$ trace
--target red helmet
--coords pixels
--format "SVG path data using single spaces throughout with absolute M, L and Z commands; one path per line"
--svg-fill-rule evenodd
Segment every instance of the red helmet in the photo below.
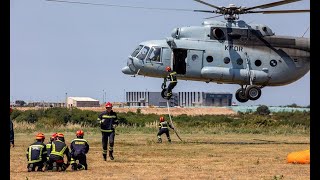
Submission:
M 54 139 L 57 137 L 57 133 L 53 133 L 55 134 L 52 134 L 51 138 Z
M 10 107 L 10 113 L 14 112 L 13 111 L 12 107 Z
M 44 140 L 45 139 L 45 135 L 42 133 L 38 133 L 36 136 L 37 141 L 38 140 L 42 140 L 43 139 Z
M 107 102 L 105 106 L 106 108 L 111 107 L 112 107 L 112 104 L 109 102 Z
M 165 120 L 163 116 L 160 117 L 160 122 L 164 122 L 164 120 Z
M 84 134 L 85 133 L 81 130 L 79 130 L 76 132 L 76 136 L 83 136 Z
M 64 134 L 60 133 L 57 133 L 57 137 L 64 137 Z
M 168 72 L 172 71 L 171 70 L 171 69 L 168 65 L 166 68 L 167 73 Z

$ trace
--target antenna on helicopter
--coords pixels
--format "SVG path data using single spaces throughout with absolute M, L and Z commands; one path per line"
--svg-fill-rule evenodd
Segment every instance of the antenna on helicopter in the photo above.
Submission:
M 229 4 L 229 6 L 228 7 L 218 6 L 205 2 L 201 0 L 193 0 L 195 1 L 206 5 L 216 9 L 212 11 L 208 10 L 193 10 L 196 12 L 214 13 L 218 14 L 222 14 L 226 20 L 231 21 L 239 19 L 239 15 L 241 14 L 258 13 L 268 14 L 283 13 L 297 13 L 310 12 L 310 10 L 283 10 L 257 11 L 251 11 L 254 9 L 264 9 L 290 3 L 296 2 L 302 0 L 284 0 L 260 5 L 251 7 L 243 7 L 241 6 L 237 7 L 237 6 L 233 4 Z

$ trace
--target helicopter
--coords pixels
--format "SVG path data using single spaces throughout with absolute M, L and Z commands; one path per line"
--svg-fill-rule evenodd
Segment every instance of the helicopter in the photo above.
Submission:
M 241 87 L 235 92 L 235 96 L 238 101 L 242 103 L 259 99 L 262 93 L 261 89 L 267 86 L 283 86 L 295 82 L 309 72 L 310 68 L 310 39 L 302 37 L 284 36 L 275 35 L 271 28 L 263 24 L 251 24 L 239 19 L 240 14 L 259 13 L 267 14 L 286 13 L 301 13 L 310 12 L 310 10 L 253 10 L 256 9 L 264 9 L 300 1 L 302 0 L 285 0 L 249 7 L 238 6 L 231 4 L 227 7 L 214 5 L 201 0 L 193 0 L 215 9 L 213 10 L 193 10 L 196 12 L 215 13 L 220 15 L 214 17 L 224 16 L 225 21 L 210 20 L 209 18 L 203 22 L 201 26 L 187 26 L 174 28 L 171 33 L 171 36 L 161 40 L 153 40 L 141 42 L 128 57 L 126 66 L 121 69 L 124 74 L 134 76 L 139 75 L 156 78 L 166 78 L 168 74 L 165 67 L 170 67 L 176 74 L 178 80 L 183 80 L 200 81 L 208 83 L 213 82 L 220 84 L 237 84 Z M 169 99 L 172 97 L 165 94 L 167 90 L 162 83 L 162 90 L 161 94 L 164 99 Z

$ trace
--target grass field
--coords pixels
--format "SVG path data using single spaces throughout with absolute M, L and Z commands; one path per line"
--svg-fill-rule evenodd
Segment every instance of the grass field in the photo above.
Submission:
M 173 142 L 169 145 L 164 135 L 162 144 L 156 143 L 156 130 L 154 134 L 146 133 L 126 133 L 116 135 L 114 151 L 115 161 L 102 161 L 101 133 L 88 132 L 84 135 L 90 145 L 90 150 L 87 156 L 88 166 L 88 170 L 73 172 L 69 169 L 65 172 L 27 172 L 27 161 L 25 155 L 26 150 L 29 144 L 33 143 L 36 132 L 30 133 L 15 133 L 15 147 L 10 149 L 10 179 L 26 180 L 49 179 L 78 180 L 91 179 L 91 180 L 108 179 L 236 179 L 294 179 L 303 180 L 310 179 L 310 164 L 287 164 L 286 159 L 288 153 L 295 151 L 305 150 L 310 148 L 310 139 L 308 134 L 304 135 L 297 134 L 287 135 L 238 134 L 179 134 L 184 141 L 182 142 L 171 132 Z M 65 134 L 67 144 L 70 145 L 71 140 L 75 138 L 74 133 L 69 132 Z M 45 132 L 46 137 L 46 143 L 52 132 Z

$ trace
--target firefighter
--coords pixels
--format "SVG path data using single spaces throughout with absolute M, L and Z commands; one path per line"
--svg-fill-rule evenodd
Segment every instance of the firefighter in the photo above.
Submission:
M 55 133 L 50 137 L 50 141 L 46 144 L 47 154 L 47 160 L 45 168 L 45 170 L 52 170 L 52 164 L 49 163 L 49 158 L 51 151 L 52 142 L 55 140 L 56 140 L 57 136 L 57 133 Z
M 87 141 L 82 137 L 84 137 L 84 133 L 82 130 L 78 130 L 76 133 L 76 139 L 72 140 L 70 147 L 71 149 L 71 166 L 72 170 L 83 170 L 83 169 L 87 170 L 87 166 L 86 155 L 88 153 L 89 149 L 89 145 Z M 76 160 L 77 161 L 78 159 L 79 163 L 77 164 Z
M 49 158 L 49 162 L 50 166 L 52 163 L 52 170 L 55 171 L 65 171 L 68 167 L 70 165 L 71 157 L 69 148 L 65 143 L 64 135 L 61 133 L 57 133 L 57 137 L 56 140 L 53 141 L 51 147 L 51 152 Z M 67 159 L 67 163 L 64 163 L 64 155 L 66 155 Z
M 10 117 L 10 148 L 11 146 L 14 147 L 14 134 L 13 123 L 11 117 L 11 116 Z M 13 111 L 14 110 L 10 107 L 10 115 L 11 115 L 11 114 Z
M 46 145 L 43 143 L 45 139 L 45 135 L 42 133 L 38 133 L 36 136 L 36 142 L 35 142 L 29 146 L 26 152 L 26 155 L 28 163 L 27 167 L 28 171 L 28 172 L 35 171 L 36 166 L 37 167 L 37 171 L 42 171 L 43 166 L 46 161 L 47 153 Z
M 100 126 L 102 134 L 102 138 L 103 156 L 104 161 L 106 161 L 108 142 L 109 139 L 109 156 L 111 160 L 114 160 L 113 152 L 115 133 L 115 128 L 119 123 L 117 118 L 117 114 L 112 109 L 112 104 L 109 102 L 107 102 L 105 106 L 106 110 L 99 115 L 97 120 L 100 122 Z
M 169 127 L 174 130 L 174 127 L 166 121 L 165 120 L 163 116 L 161 116 L 160 119 L 159 127 L 159 131 L 157 135 L 158 139 L 158 143 L 162 143 L 161 135 L 164 133 L 166 134 L 168 141 L 169 142 L 171 142 L 169 131 L 168 127 L 169 129 Z
M 172 95 L 172 89 L 177 85 L 177 81 L 176 72 L 171 70 L 172 69 L 168 66 L 167 65 L 166 70 L 169 74 L 164 80 L 164 83 L 166 83 L 166 80 L 169 80 L 170 82 L 167 89 L 167 93 L 166 95 L 167 99 L 170 99 Z

